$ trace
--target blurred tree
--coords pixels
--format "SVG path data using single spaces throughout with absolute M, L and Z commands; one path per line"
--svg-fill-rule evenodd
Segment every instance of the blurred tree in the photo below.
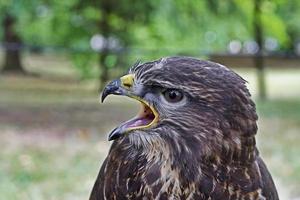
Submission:
M 120 56 L 119 54 L 122 49 L 125 49 L 134 42 L 133 29 L 138 26 L 143 26 L 148 22 L 153 11 L 158 1 L 148 0 L 141 1 L 137 0 L 118 1 L 116 0 L 101 0 L 97 1 L 91 0 L 68 0 L 64 1 L 56 0 L 51 1 L 45 0 L 30 0 L 26 1 L 8 0 L 0 3 L 0 11 L 9 11 L 19 22 L 17 30 L 21 35 L 28 47 L 37 49 L 44 46 L 51 46 L 59 50 L 61 46 L 73 50 L 72 56 L 76 66 L 83 74 L 88 75 L 89 71 L 87 66 L 79 66 L 80 64 L 91 65 L 95 58 L 89 45 L 93 36 L 98 35 L 102 40 L 102 47 L 94 50 L 99 54 L 100 83 L 101 87 L 108 78 L 108 69 L 119 61 Z M 90 55 L 85 53 L 90 50 Z
M 289 39 L 286 46 L 285 45 L 285 49 L 289 51 L 293 51 L 295 48 L 296 43 L 300 41 L 300 25 L 299 21 L 300 17 L 300 1 L 298 0 L 291 0 L 287 1 L 279 0 L 274 0 L 273 4 L 269 5 L 270 9 L 276 10 L 276 15 L 280 17 L 280 18 L 283 22 L 283 26 L 285 27 L 288 38 Z
M 259 96 L 262 100 L 266 98 L 266 94 L 265 75 L 264 63 L 263 54 L 263 42 L 264 38 L 263 33 L 263 27 L 261 18 L 262 8 L 261 6 L 262 0 L 252 0 L 254 1 L 253 18 L 253 32 L 254 38 L 258 46 L 258 49 L 253 59 L 254 59 L 254 65 L 257 69 L 258 73 L 258 86 Z
M 88 0 L 79 1 L 75 8 L 79 14 L 84 8 L 84 10 L 88 9 L 93 10 L 94 13 L 99 13 L 97 17 L 89 21 L 95 23 L 95 27 L 97 27 L 96 32 L 100 34 L 99 39 L 102 38 L 102 47 L 99 53 L 99 62 L 101 70 L 100 81 L 100 87 L 102 87 L 108 78 L 108 74 L 109 64 L 111 60 L 111 56 L 113 55 L 118 57 L 116 51 L 120 49 L 128 46 L 132 41 L 131 32 L 131 28 L 138 24 L 141 25 L 149 20 L 149 16 L 153 11 L 155 1 L 149 0 L 144 1 L 136 0 L 120 1 L 114 0 L 104 0 L 98 1 Z
M 15 19 L 14 17 L 7 13 L 6 13 L 3 20 L 2 25 L 4 32 L 3 40 L 3 44 L 5 51 L 4 63 L 2 68 L 2 72 L 19 73 L 20 73 L 24 74 L 25 72 L 21 64 L 20 51 L 22 44 L 22 42 L 20 38 L 14 29 Z
M 253 13 L 254 7 L 254 0 L 234 0 L 222 1 L 216 0 L 196 1 L 190 0 L 182 1 L 176 0 L 172 1 L 164 0 L 157 9 L 154 23 L 158 38 L 159 44 L 167 44 L 176 50 L 181 49 L 188 49 L 192 52 L 200 51 L 198 52 L 224 51 L 231 40 L 238 40 L 244 43 L 255 40 L 254 35 L 255 30 L 253 24 L 254 17 Z M 300 1 L 296 0 L 287 1 L 277 0 L 261 0 L 261 23 L 264 28 L 264 39 L 262 42 L 263 49 L 267 41 L 273 40 L 278 44 L 276 50 L 285 50 L 292 49 L 296 41 L 300 39 L 299 34 L 300 28 L 297 20 L 300 16 L 299 8 Z M 151 43 L 157 46 L 155 42 L 152 42 L 153 38 L 150 39 Z
M 45 19 L 39 19 L 40 21 L 32 25 L 35 30 L 40 29 L 46 29 L 45 25 L 49 24 L 52 30 L 45 31 L 48 37 L 39 36 L 46 44 L 49 40 L 58 44 L 72 48 L 79 53 L 73 54 L 78 67 L 84 74 L 88 74 L 88 70 L 86 66 L 78 66 L 78 64 L 82 64 L 89 65 L 93 59 L 88 54 L 80 54 L 80 49 L 90 49 L 89 43 L 99 53 L 100 84 L 101 88 L 107 80 L 109 75 L 109 68 L 117 62 L 120 57 L 119 52 L 121 49 L 125 49 L 128 45 L 132 44 L 132 39 L 131 29 L 137 25 L 142 25 L 149 20 L 149 16 L 153 10 L 154 1 L 146 0 L 148 1 L 130 0 L 126 1 L 106 0 L 95 1 L 93 0 L 70 0 L 68 1 L 45 1 L 38 6 L 39 10 L 36 15 L 42 15 Z M 33 37 L 32 32 L 28 32 L 28 37 Z M 55 35 L 49 35 L 47 34 L 55 32 Z
M 254 65 L 257 69 L 258 75 L 258 85 L 259 97 L 264 100 L 266 97 L 265 73 L 264 66 L 264 60 L 263 56 L 264 52 L 269 51 L 266 38 L 276 38 L 275 41 L 279 41 L 281 48 L 284 49 L 291 48 L 291 43 L 295 43 L 294 38 L 289 35 L 290 29 L 286 25 L 285 20 L 282 14 L 278 13 L 277 7 L 280 3 L 281 6 L 288 7 L 290 6 L 288 2 L 284 1 L 276 0 L 249 0 L 245 1 L 239 0 L 232 0 L 227 2 L 224 7 L 224 2 L 222 3 L 216 0 L 208 1 L 209 7 L 214 14 L 219 15 L 221 11 L 225 9 L 229 15 L 237 16 L 238 15 L 243 16 L 242 18 L 238 19 L 243 21 L 246 28 L 251 35 L 249 39 L 255 41 L 256 48 L 253 48 L 253 57 Z M 272 48 L 276 49 L 276 42 Z
M 217 51 L 224 51 L 231 40 L 238 40 L 245 43 L 254 39 L 253 13 L 254 5 L 253 0 L 230 0 L 226 1 L 212 0 L 200 1 L 188 0 L 184 1 L 178 0 L 126 0 L 122 1 L 112 0 L 50 0 L 29 0 L 25 1 L 13 0 L 0 1 L 0 17 L 3 21 L 3 13 L 9 12 L 18 21 L 16 32 L 24 42 L 24 46 L 35 49 L 53 50 L 60 53 L 68 51 L 66 55 L 70 55 L 76 67 L 80 72 L 82 77 L 95 77 L 96 73 L 102 85 L 107 79 L 111 67 L 121 65 L 121 63 L 132 62 L 138 58 L 145 59 L 151 59 L 172 54 L 180 54 L 198 56 Z M 278 50 L 285 50 L 292 49 L 295 41 L 299 40 L 299 24 L 297 20 L 300 12 L 296 12 L 300 7 L 298 0 L 285 1 L 281 0 L 261 0 L 261 23 L 264 28 L 264 38 L 274 38 L 278 43 Z M 96 61 L 99 65 L 98 70 L 94 67 Z M 264 47 L 264 39 L 261 43 Z

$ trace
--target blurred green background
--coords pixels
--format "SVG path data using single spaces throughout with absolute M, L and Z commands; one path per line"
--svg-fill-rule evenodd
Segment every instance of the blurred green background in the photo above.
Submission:
M 257 140 L 260 151 L 275 180 L 281 200 L 300 199 L 300 57 L 300 0 L 294 0 L 196 0 L 122 0 L 63 0 L 0 0 L 0 36 L 1 40 L 0 57 L 0 193 L 1 199 L 87 199 L 101 164 L 107 153 L 110 144 L 107 140 L 107 134 L 111 129 L 137 112 L 138 103 L 131 100 L 117 97 L 110 97 L 103 106 L 99 104 L 100 89 L 109 80 L 125 73 L 128 68 L 138 60 L 145 61 L 173 55 L 184 55 L 213 60 L 231 67 L 248 81 L 248 86 L 257 105 L 259 130 Z

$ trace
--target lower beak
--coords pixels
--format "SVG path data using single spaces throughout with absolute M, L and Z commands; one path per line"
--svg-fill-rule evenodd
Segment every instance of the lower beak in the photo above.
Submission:
M 117 139 L 122 136 L 125 132 L 125 129 L 121 126 L 122 127 L 118 127 L 112 130 L 109 135 L 108 137 L 108 141 L 111 141 Z

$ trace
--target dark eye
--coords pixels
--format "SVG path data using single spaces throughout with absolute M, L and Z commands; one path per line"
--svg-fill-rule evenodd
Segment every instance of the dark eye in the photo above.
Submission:
M 167 101 L 171 103 L 176 103 L 182 100 L 183 99 L 183 95 L 180 91 L 172 89 L 168 90 L 167 90 L 163 92 L 163 95 L 166 100 Z

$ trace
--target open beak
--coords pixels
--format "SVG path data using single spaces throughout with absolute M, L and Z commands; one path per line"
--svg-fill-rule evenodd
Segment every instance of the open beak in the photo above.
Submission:
M 108 141 L 114 140 L 134 130 L 151 128 L 157 123 L 158 119 L 158 113 L 154 107 L 150 103 L 146 101 L 141 97 L 133 91 L 134 79 L 134 74 L 128 74 L 118 79 L 111 81 L 104 89 L 102 93 L 101 99 L 102 103 L 109 94 L 126 96 L 138 100 L 141 104 L 141 109 L 137 115 L 133 118 L 123 123 L 114 129 L 109 135 Z

